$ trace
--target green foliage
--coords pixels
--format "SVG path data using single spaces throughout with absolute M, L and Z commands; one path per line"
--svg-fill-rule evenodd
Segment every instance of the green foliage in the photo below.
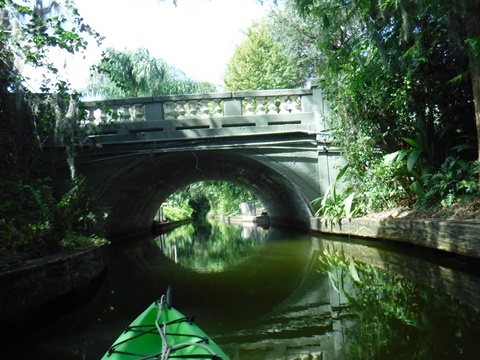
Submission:
M 281 46 L 274 41 L 270 28 L 266 20 L 252 24 L 245 32 L 245 38 L 243 42 L 236 47 L 234 54 L 228 63 L 224 79 L 226 88 L 231 91 L 250 90 L 281 89 L 284 88 L 295 88 L 304 84 L 304 79 L 297 77 L 294 65 L 284 53 Z
M 0 124 L 2 135 L 0 139 L 0 170 L 2 177 L 0 184 L 0 232 L 1 236 L 0 251 L 7 252 L 25 259 L 47 255 L 58 251 L 65 245 L 90 236 L 94 232 L 100 235 L 100 224 L 104 214 L 98 207 L 83 180 L 76 175 L 74 161 L 75 147 L 83 137 L 79 124 L 83 113 L 77 109 L 79 95 L 71 89 L 68 81 L 62 78 L 51 54 L 52 48 L 60 54 L 81 52 L 86 49 L 88 36 L 100 43 L 101 36 L 86 25 L 71 1 L 28 1 L 21 5 L 19 1 L 3 0 L 0 5 Z M 59 201 L 49 181 L 32 179 L 31 171 L 36 153 L 45 143 L 65 146 L 72 179 L 71 189 Z M 28 69 L 35 69 L 44 76 L 39 89 L 33 89 L 26 74 Z
M 31 184 L 19 183 L 12 181 L 3 181 L 0 183 L 1 189 L 0 194 L 1 198 L 0 203 L 0 215 L 4 236 L 1 237 L 4 241 L 3 246 L 12 247 L 24 246 L 32 239 L 36 239 L 41 238 L 47 247 L 55 246 L 55 239 L 49 238 L 43 238 L 43 234 L 51 230 L 55 214 L 54 210 L 55 202 L 52 193 L 52 188 L 48 186 L 46 180 L 42 180 Z
M 413 139 L 405 138 L 403 139 L 413 147 L 410 149 L 400 150 L 391 154 L 386 155 L 384 158 L 387 164 L 396 164 L 400 167 L 405 166 L 407 171 L 404 172 L 405 180 L 412 177 L 413 181 L 409 186 L 412 191 L 418 196 L 422 196 L 424 191 L 422 181 L 423 183 L 423 177 L 431 173 L 431 169 L 427 162 L 427 159 L 423 156 L 425 153 L 421 143 Z
M 164 206 L 163 209 L 164 214 L 168 222 L 169 221 L 178 221 L 186 219 L 192 218 L 192 214 L 194 210 L 189 206 L 185 206 L 180 207 L 174 206 Z
M 285 55 L 292 66 L 299 86 L 304 86 L 310 79 L 321 77 L 319 70 L 324 60 L 322 55 L 317 46 L 317 41 L 322 35 L 322 28 L 318 20 L 313 16 L 306 14 L 303 18 L 297 11 L 294 0 L 284 0 L 281 7 L 273 8 L 269 12 L 268 17 L 269 21 L 267 25 L 272 34 L 274 41 L 282 48 Z M 303 80 L 303 84 L 299 83 Z
M 1 161 L 0 169 L 12 179 L 28 179 L 31 159 L 27 154 L 32 152 L 32 148 L 41 146 L 52 139 L 67 148 L 73 178 L 75 176 L 72 158 L 74 154 L 71 145 L 79 139 L 78 132 L 79 115 L 76 111 L 78 96 L 70 87 L 69 82 L 62 78 L 50 53 L 53 48 L 60 54 L 80 52 L 87 48 L 87 37 L 92 37 L 99 43 L 102 38 L 87 25 L 83 21 L 71 1 L 32 1 L 20 6 L 19 1 L 3 0 L 0 7 L 0 95 L 0 124 L 4 136 L 0 137 Z M 39 89 L 32 89 L 30 81 L 26 74 L 33 68 L 44 77 Z M 2 151 L 7 147 L 12 151 Z M 40 95 L 35 93 L 39 91 L 45 94 Z
M 345 191 L 339 194 L 337 191 L 337 184 L 340 182 L 348 168 L 348 165 L 340 171 L 335 180 L 328 188 L 323 197 L 313 201 L 313 205 L 319 207 L 315 215 L 321 217 L 325 222 L 331 226 L 336 222 L 344 218 L 350 219 L 359 212 L 359 208 L 354 206 L 353 202 L 355 194 Z
M 70 188 L 60 199 L 57 204 L 57 211 L 55 225 L 59 230 L 68 233 L 76 233 L 86 235 L 98 235 L 102 234 L 103 226 L 108 213 L 107 209 L 102 206 L 95 191 L 87 185 L 86 179 L 82 175 L 73 180 Z
M 401 204 L 410 202 L 407 190 L 409 185 L 409 179 L 406 179 L 403 164 L 392 162 L 386 156 L 381 158 L 372 159 L 369 165 L 361 175 L 355 174 L 349 182 L 349 186 L 346 190 L 356 194 L 357 206 L 362 209 L 360 213 L 379 212 L 385 211 Z
M 86 184 L 84 178 L 78 178 L 73 181 L 71 189 L 58 200 L 54 195 L 49 179 L 36 181 L 30 183 L 7 181 L 0 181 L 0 229 L 1 237 L 0 250 L 7 250 L 21 254 L 27 258 L 47 255 L 51 253 L 60 251 L 63 246 L 68 246 L 92 244 L 91 239 L 98 243 L 98 236 L 102 234 L 104 223 L 107 213 L 106 209 L 99 203 L 94 192 Z
M 106 98 L 147 96 L 177 94 L 187 94 L 194 93 L 211 92 L 215 90 L 214 86 L 207 83 L 197 82 L 190 79 L 181 71 L 170 65 L 161 59 L 151 56 L 147 49 L 141 48 L 132 51 L 128 50 L 120 51 L 108 47 L 105 51 L 99 64 L 93 68 L 89 83 L 84 91 L 85 93 Z
M 411 176 L 407 170 L 404 162 L 392 160 L 392 155 L 381 157 L 377 156 L 365 156 L 364 167 L 346 165 L 339 173 L 336 180 L 328 189 L 325 196 L 312 202 L 314 206 L 319 206 L 316 212 L 316 216 L 320 216 L 328 224 L 332 225 L 343 218 L 350 218 L 367 213 L 386 211 L 401 204 L 413 204 L 412 194 L 407 191 L 412 183 Z M 337 189 L 339 182 L 343 185 L 343 190 L 340 194 Z
M 209 201 L 209 214 L 231 216 L 240 214 L 240 203 L 251 200 L 256 200 L 256 197 L 251 192 L 246 189 L 229 182 L 212 180 L 198 183 L 198 191 L 204 194 Z
M 230 216 L 240 214 L 240 203 L 247 201 L 257 199 L 249 191 L 232 183 L 223 181 L 210 180 L 191 184 L 186 189 L 177 191 L 167 199 L 168 206 L 164 208 L 164 212 L 170 220 L 179 220 L 192 217 L 204 217 L 208 214 Z
M 441 167 L 439 171 L 432 174 L 428 174 L 422 178 L 423 184 L 425 190 L 418 200 L 417 206 L 421 208 L 434 208 L 441 207 L 446 208 L 451 206 L 456 202 L 460 202 L 468 198 L 480 197 L 480 187 L 477 180 L 478 168 L 479 166 L 477 161 L 466 162 L 462 160 L 453 157 L 449 157 Z
M 445 208 L 457 202 L 472 200 L 480 196 L 477 180 L 478 168 L 478 161 L 466 161 L 449 156 L 438 171 L 431 171 L 428 167 L 424 167 L 423 171 L 414 169 L 421 169 L 424 160 L 420 157 L 418 148 L 399 151 L 371 161 L 369 165 L 361 174 L 354 172 L 356 168 L 350 167 L 344 176 L 348 179 L 346 187 L 342 195 L 337 201 L 340 205 L 331 205 L 332 208 L 341 208 L 341 202 L 348 195 L 355 194 L 355 203 L 357 214 L 386 211 L 400 205 L 415 206 L 421 209 L 444 207 Z
M 455 156 L 465 160 L 473 159 L 478 142 L 475 129 L 473 93 L 471 85 L 466 79 L 472 57 L 466 56 L 469 45 L 457 39 L 470 38 L 464 21 L 474 20 L 479 23 L 478 12 L 466 12 L 470 2 L 452 4 L 441 1 L 416 3 L 410 0 L 398 1 L 360 2 L 296 0 L 297 8 L 304 17 L 320 29 L 315 38 L 317 45 L 316 53 L 321 85 L 332 107 L 332 133 L 345 151 L 345 158 L 351 166 L 345 178 L 352 184 L 338 201 L 342 201 L 350 194 L 355 193 L 355 203 L 365 211 L 378 210 L 403 202 L 412 204 L 416 196 L 422 197 L 424 177 L 437 171 L 448 156 Z M 396 162 L 382 161 L 383 154 L 393 154 Z M 292 12 L 288 0 L 286 11 Z

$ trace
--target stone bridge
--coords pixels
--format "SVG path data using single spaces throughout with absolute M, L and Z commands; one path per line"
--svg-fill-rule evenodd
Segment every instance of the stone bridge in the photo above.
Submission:
M 165 199 L 175 191 L 195 182 L 206 180 L 222 180 L 234 183 L 251 191 L 264 205 L 272 222 L 306 228 L 312 213 L 311 201 L 323 195 L 343 164 L 339 149 L 330 145 L 328 107 L 322 97 L 322 91 L 313 84 L 306 89 L 233 92 L 109 100 L 81 103 L 88 117 L 84 124 L 88 134 L 86 145 L 77 151 L 76 166 L 101 193 L 103 198 L 111 208 L 110 233 L 113 238 L 142 232 L 150 228 L 156 211 Z

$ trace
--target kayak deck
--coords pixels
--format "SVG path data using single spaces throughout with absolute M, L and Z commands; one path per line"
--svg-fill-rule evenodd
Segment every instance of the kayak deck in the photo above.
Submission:
M 116 360 L 139 359 L 205 359 L 228 360 L 229 358 L 210 337 L 193 322 L 193 318 L 188 318 L 172 307 L 167 306 L 164 295 L 161 300 L 154 302 L 128 326 L 106 353 L 102 359 Z

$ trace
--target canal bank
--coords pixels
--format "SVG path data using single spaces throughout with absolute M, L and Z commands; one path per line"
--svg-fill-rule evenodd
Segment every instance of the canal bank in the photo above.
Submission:
M 245 225 L 252 224 L 263 227 L 267 228 L 270 223 L 269 217 L 265 215 L 250 215 L 228 216 L 210 215 L 206 218 L 210 219 L 222 221 L 229 224 Z
M 402 242 L 461 255 L 477 259 L 480 259 L 480 223 L 479 219 L 469 220 L 422 219 L 406 218 L 396 218 L 392 217 L 382 218 L 365 218 L 343 219 L 334 223 L 326 221 L 320 218 L 312 217 L 310 220 L 310 230 L 319 232 L 340 235 Z
M 107 268 L 108 260 L 108 250 L 106 245 L 100 247 L 96 247 L 66 254 L 62 254 L 29 262 L 23 267 L 0 273 L 0 323 L 4 323 L 36 311 L 44 305 L 64 295 L 86 287 Z M 472 220 L 430 220 L 395 218 L 359 218 L 333 223 L 324 222 L 321 218 L 311 218 L 310 219 L 310 230 L 317 232 L 339 235 L 400 242 L 443 251 L 469 257 L 477 260 L 480 259 L 480 223 L 478 219 Z M 244 224 L 253 222 L 261 226 L 269 218 L 222 217 L 223 222 Z
M 86 289 L 106 270 L 108 262 L 108 250 L 106 244 L 81 250 L 58 254 L 36 260 L 28 261 L 24 266 L 0 273 L 0 323 L 15 323 L 41 310 L 42 307 L 63 296 Z

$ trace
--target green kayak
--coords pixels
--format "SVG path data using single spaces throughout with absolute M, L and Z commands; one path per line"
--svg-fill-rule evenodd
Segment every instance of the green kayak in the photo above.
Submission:
M 141 359 L 205 359 L 230 360 L 214 341 L 210 338 L 194 323 L 192 318 L 187 318 L 171 306 L 171 288 L 165 295 L 151 305 L 127 327 L 105 354 L 102 359 L 116 360 Z

